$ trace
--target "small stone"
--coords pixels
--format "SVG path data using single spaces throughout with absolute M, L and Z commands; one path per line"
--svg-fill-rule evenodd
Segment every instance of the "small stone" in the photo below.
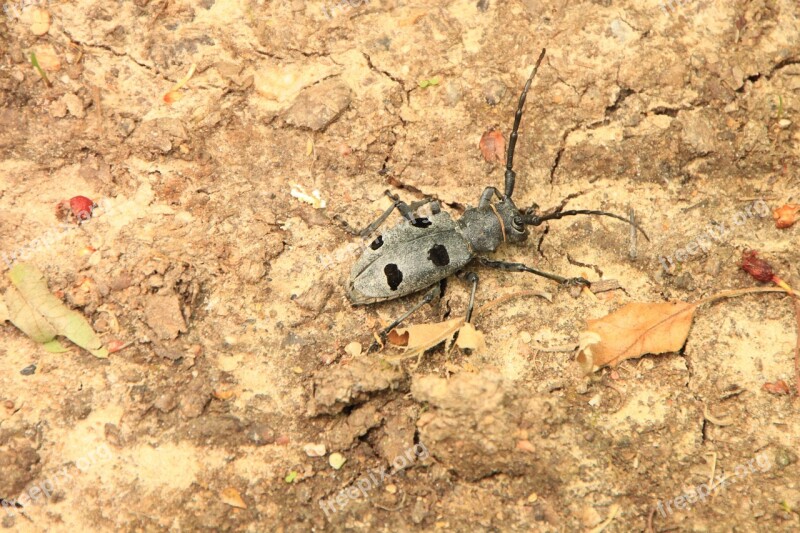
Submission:
M 690 273 L 684 272 L 678 276 L 675 280 L 675 287 L 682 290 L 689 291 L 693 291 L 695 288 L 695 283 L 693 278 Z
M 358 342 L 353 342 L 349 343 L 343 351 L 352 357 L 358 357 L 362 352 L 362 345 Z
M 339 80 L 329 80 L 307 88 L 301 93 L 292 106 L 286 113 L 285 120 L 290 125 L 315 131 L 322 131 L 339 118 L 350 105 L 352 99 L 350 89 Z
M 325 455 L 327 451 L 325 444 L 319 443 L 321 444 L 305 444 L 304 449 L 305 453 L 310 457 L 321 457 Z
M 588 402 L 589 405 L 593 407 L 597 407 L 600 403 L 601 402 L 601 398 L 600 394 L 597 394 L 591 398 Z
M 82 118 L 86 116 L 86 113 L 83 109 L 83 102 L 77 95 L 70 93 L 71 94 L 66 94 L 61 98 L 64 102 L 69 110 L 69 114 L 76 118 Z
M 275 435 L 271 428 L 264 424 L 255 424 L 247 431 L 247 436 L 250 441 L 257 446 L 262 446 L 276 442 Z
M 531 342 L 532 338 L 529 332 L 524 331 L 520 333 L 520 338 L 522 342 L 527 344 Z
M 173 293 L 172 294 L 156 295 L 150 295 L 147 300 L 144 307 L 145 317 L 145 321 L 156 333 L 162 340 L 170 340 L 178 337 L 179 334 L 187 331 L 187 327 L 180 306 L 180 301 L 177 295 Z
M 781 119 L 778 124 L 782 129 L 786 129 L 787 128 L 792 124 L 791 120 L 785 119 Z
M 538 499 L 538 494 L 534 492 L 535 493 L 532 493 L 528 496 L 527 500 L 529 503 L 533 503 L 537 501 Z
M 784 468 L 798 461 L 798 456 L 794 453 L 787 449 L 780 448 L 776 451 L 775 456 L 775 462 L 780 468 Z
M 336 470 L 340 470 L 347 460 L 341 453 L 336 452 L 329 455 L 329 462 L 330 466 Z
M 497 105 L 500 102 L 507 91 L 507 87 L 499 80 L 495 78 L 488 81 L 483 85 L 483 90 L 485 101 L 491 106 Z
M 397 486 L 393 484 L 388 484 L 385 488 L 385 490 L 387 493 L 394 494 L 397 492 Z
M 30 23 L 30 29 L 33 34 L 37 36 L 42 36 L 48 32 L 51 24 L 51 18 L 48 11 L 40 7 L 36 7 L 31 10 L 28 16 Z
M 50 115 L 54 118 L 62 118 L 67 115 L 68 109 L 66 103 L 61 99 L 55 101 L 51 103 L 49 107 L 49 111 Z
M 25 375 L 32 375 L 35 373 L 36 369 L 37 368 L 35 364 L 31 364 L 20 371 L 20 374 Z

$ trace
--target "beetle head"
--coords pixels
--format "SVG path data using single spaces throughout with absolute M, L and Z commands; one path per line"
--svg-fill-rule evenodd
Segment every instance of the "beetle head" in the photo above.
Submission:
M 526 227 L 525 216 L 515 205 L 510 197 L 505 197 L 498 202 L 494 204 L 497 214 L 502 221 L 506 242 L 517 243 L 525 241 L 528 237 L 529 233 Z

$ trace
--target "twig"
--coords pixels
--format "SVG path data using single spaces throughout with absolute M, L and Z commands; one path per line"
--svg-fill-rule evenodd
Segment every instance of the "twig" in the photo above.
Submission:
M 655 531 L 653 527 L 653 517 L 655 514 L 657 509 L 653 508 L 648 517 L 647 524 L 647 530 L 646 528 L 647 533 L 655 533 Z
M 710 410 L 709 410 L 707 405 L 704 405 L 703 413 L 705 420 L 709 421 L 718 426 L 722 427 L 732 425 L 734 422 L 729 418 L 721 419 L 711 414 Z
M 637 233 L 635 225 L 635 212 L 633 207 L 629 207 L 630 229 L 629 259 L 634 260 L 637 258 Z
M 590 533 L 599 533 L 603 531 L 614 519 L 618 513 L 620 508 L 619 504 L 612 504 L 609 508 L 609 516 L 600 524 L 591 530 L 590 529 Z
M 713 486 L 714 479 L 717 459 L 717 452 L 711 452 L 704 454 L 707 456 L 712 456 L 712 464 L 709 482 L 709 486 Z

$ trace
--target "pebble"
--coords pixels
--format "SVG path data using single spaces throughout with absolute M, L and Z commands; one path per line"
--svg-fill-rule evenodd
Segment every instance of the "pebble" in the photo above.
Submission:
M 336 470 L 340 470 L 347 460 L 341 453 L 336 452 L 329 455 L 329 462 L 330 466 Z
M 41 36 L 48 33 L 51 23 L 51 18 L 48 11 L 40 7 L 36 7 L 30 11 L 29 17 L 30 23 L 30 29 L 33 34 L 37 36 Z
M 500 102 L 507 91 L 507 87 L 498 79 L 494 78 L 486 82 L 483 87 L 483 91 L 485 100 L 490 106 L 496 105 Z
M 32 375 L 34 374 L 36 370 L 36 364 L 32 364 L 20 370 L 20 374 L 25 375 Z
M 307 456 L 312 457 L 321 457 L 325 455 L 327 450 L 325 444 L 319 443 L 321 444 L 307 444 L 304 446 L 304 450 Z
M 523 342 L 527 344 L 531 342 L 532 338 L 529 332 L 524 331 L 520 333 L 520 338 Z
M 354 342 L 348 343 L 344 350 L 346 353 L 352 357 L 358 357 L 362 352 L 362 345 L 358 342 Z

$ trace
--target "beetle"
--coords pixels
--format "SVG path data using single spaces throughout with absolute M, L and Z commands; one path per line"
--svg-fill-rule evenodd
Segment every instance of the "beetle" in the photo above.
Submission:
M 459 272 L 474 261 L 484 266 L 508 271 L 532 273 L 568 285 L 591 285 L 585 278 L 567 278 L 530 267 L 523 264 L 488 259 L 479 254 L 495 252 L 503 243 L 523 243 L 529 236 L 528 226 L 537 226 L 547 221 L 575 215 L 600 215 L 612 217 L 632 224 L 648 238 L 635 222 L 611 213 L 595 210 L 562 210 L 563 206 L 543 215 L 536 214 L 536 206 L 521 211 L 512 200 L 516 178 L 513 168 L 513 158 L 525 101 L 532 82 L 546 53 L 543 48 L 520 96 L 508 145 L 503 194 L 494 186 L 486 186 L 475 207 L 468 207 L 460 218 L 455 220 L 432 199 L 425 199 L 408 205 L 388 190 L 384 193 L 393 200 L 393 204 L 376 220 L 359 233 L 364 239 L 374 233 L 396 208 L 405 220 L 375 237 L 352 267 L 346 289 L 347 296 L 353 305 L 365 305 L 395 299 L 430 288 L 421 301 L 385 328 L 380 334 L 381 340 L 393 329 L 419 308 L 430 302 L 441 293 L 440 283 L 450 276 Z M 464 277 L 473 284 L 465 320 L 470 322 L 478 279 L 474 272 L 467 272 Z M 431 216 L 416 216 L 416 210 L 426 204 L 430 204 Z

